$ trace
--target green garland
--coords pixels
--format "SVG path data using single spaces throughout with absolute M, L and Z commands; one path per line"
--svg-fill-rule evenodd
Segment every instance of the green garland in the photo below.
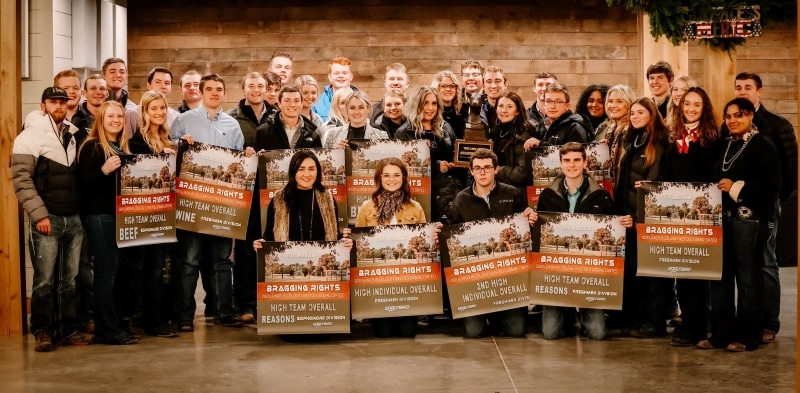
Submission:
M 732 9 L 742 6 L 760 6 L 761 26 L 767 26 L 771 23 L 775 22 L 795 20 L 797 12 L 796 3 L 787 1 L 775 0 L 752 0 L 748 1 L 734 0 L 610 0 L 605 0 L 608 6 L 622 6 L 626 9 L 635 13 L 647 12 L 650 18 L 650 34 L 657 39 L 662 36 L 666 37 L 673 45 L 677 45 L 688 40 L 684 36 L 684 30 L 690 18 L 709 19 L 714 14 L 713 7 L 722 7 Z M 701 40 L 708 45 L 728 52 L 745 43 L 746 38 L 713 38 Z

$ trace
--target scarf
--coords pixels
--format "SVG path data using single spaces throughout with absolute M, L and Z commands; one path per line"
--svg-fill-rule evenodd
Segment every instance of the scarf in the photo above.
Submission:
M 681 138 L 676 141 L 677 148 L 679 154 L 688 154 L 689 148 L 690 143 L 694 143 L 697 142 L 698 136 L 697 132 L 699 125 L 699 121 L 690 124 L 686 124 Z
M 397 212 L 401 210 L 404 197 L 404 193 L 402 189 L 400 189 L 393 191 L 382 190 L 378 196 L 377 215 L 377 222 L 381 225 L 386 225 L 391 222 L 392 218 L 395 214 Z

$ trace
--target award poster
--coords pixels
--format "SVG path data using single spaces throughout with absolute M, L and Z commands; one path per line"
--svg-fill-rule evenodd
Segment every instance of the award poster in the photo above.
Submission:
M 292 241 L 288 242 L 263 242 L 262 247 L 257 254 L 257 331 L 258 335 L 345 333 L 350 333 L 350 301 L 349 270 L 350 250 L 343 246 L 343 242 L 305 241 Z
M 538 202 L 540 193 L 549 185 L 554 178 L 561 174 L 559 150 L 560 146 L 554 146 L 546 146 L 534 148 L 526 152 L 526 161 L 531 169 L 531 174 L 529 178 L 527 189 L 527 198 L 528 206 L 535 209 Z
M 377 187 L 374 180 L 375 168 L 378 161 L 384 158 L 393 157 L 400 159 L 405 165 L 408 172 L 408 178 L 412 199 L 421 204 L 427 220 L 431 220 L 431 165 L 430 150 L 425 140 L 412 140 L 404 141 L 387 139 L 379 140 L 368 140 L 362 139 L 349 141 L 352 148 L 352 155 L 347 164 L 347 196 L 349 209 L 348 218 L 348 226 L 355 226 L 358 211 L 365 200 L 369 199 Z
M 433 240 L 435 224 L 402 225 L 353 228 L 350 236 L 355 243 L 351 253 L 351 279 L 352 319 L 361 319 L 441 314 L 443 310 L 441 270 Z
M 602 187 L 613 196 L 613 183 L 611 175 L 611 169 L 610 150 L 606 141 L 599 142 L 593 142 L 585 145 L 587 153 L 586 161 L 586 170 L 598 183 Z
M 531 233 L 527 218 L 520 213 L 499 219 L 487 219 L 444 227 L 440 235 L 440 250 L 453 317 L 455 319 L 529 306 L 530 302 L 530 289 Z
M 266 222 L 267 208 L 276 191 L 283 189 L 289 180 L 288 175 L 289 164 L 292 156 L 300 150 L 310 150 L 316 155 L 322 168 L 323 176 L 323 184 L 332 195 L 336 203 L 338 218 L 338 225 L 341 230 L 347 226 L 347 202 L 345 168 L 345 149 L 330 149 L 316 148 L 314 149 L 295 149 L 273 150 L 261 154 L 259 160 L 259 170 L 261 227 L 264 228 Z
M 116 228 L 118 235 L 116 241 L 119 248 L 143 245 L 176 242 L 176 223 L 175 219 L 176 199 L 174 184 L 175 178 L 176 156 L 171 154 L 146 155 L 121 155 L 121 167 L 117 173 L 118 185 L 116 201 Z
M 626 230 L 620 223 L 621 216 L 539 212 L 539 216 L 534 232 L 533 249 L 539 251 L 534 253 L 531 275 L 531 301 L 537 304 L 556 306 L 620 310 L 622 306 L 622 297 L 624 274 L 625 236 Z
M 722 209 L 722 195 L 715 183 L 644 182 L 638 191 L 637 233 L 638 239 L 638 276 L 716 280 L 721 280 L 723 254 L 721 217 Z
M 529 164 L 532 171 L 528 181 L 527 196 L 528 205 L 533 209 L 538 204 L 539 196 L 543 189 L 549 185 L 555 177 L 561 174 L 559 150 L 562 146 L 545 146 L 532 149 L 526 153 L 526 160 Z M 586 151 L 586 171 L 606 190 L 613 195 L 613 184 L 611 174 L 610 152 L 606 141 L 584 144 Z
M 247 158 L 243 151 L 195 142 L 191 144 L 182 144 L 179 149 L 180 165 L 178 178 L 176 180 L 177 204 L 176 219 L 178 228 L 193 232 L 243 240 L 246 234 L 249 212 L 252 202 L 252 195 L 257 167 L 257 156 Z

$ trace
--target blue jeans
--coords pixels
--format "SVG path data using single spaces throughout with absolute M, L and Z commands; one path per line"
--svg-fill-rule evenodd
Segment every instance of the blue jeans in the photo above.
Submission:
M 762 271 L 764 263 L 764 248 L 771 231 L 765 221 L 752 218 L 745 219 L 734 216 L 723 219 L 723 264 L 722 279 L 718 281 L 711 281 L 710 288 L 712 327 L 712 335 L 710 339 L 715 346 L 722 347 L 732 342 L 740 342 L 750 350 L 758 348 L 762 335 L 762 314 L 764 287 Z
M 120 264 L 120 257 L 116 242 L 116 236 L 115 215 L 85 215 L 84 220 L 90 241 L 91 254 L 94 260 L 95 267 L 94 272 L 95 306 L 94 318 L 95 322 L 95 333 L 99 341 L 105 343 L 114 343 L 123 341 L 130 333 L 123 326 L 117 308 L 117 298 L 115 294 L 115 284 Z
M 30 222 L 30 239 L 29 244 L 31 259 L 34 271 L 31 304 L 31 332 L 35 334 L 43 330 L 53 335 L 67 336 L 75 332 L 78 326 L 75 279 L 77 275 L 84 232 L 79 216 L 77 214 L 66 216 L 50 215 L 51 233 L 47 235 L 41 234 L 36 228 L 36 223 Z
M 489 323 L 487 318 L 498 322 L 501 326 L 504 334 L 513 337 L 522 337 L 525 333 L 525 322 L 528 312 L 527 307 L 518 308 L 480 315 L 462 318 L 465 329 L 465 338 L 477 338 L 485 336 L 489 330 Z
M 232 239 L 179 230 L 177 234 L 179 243 L 176 258 L 180 259 L 180 265 L 182 266 L 180 292 L 178 303 L 180 325 L 191 325 L 194 318 L 195 311 L 194 299 L 200 267 L 201 256 L 205 256 L 214 266 L 213 288 L 216 302 L 215 306 L 216 313 L 214 317 L 219 318 L 234 317 L 232 290 L 232 262 L 229 257 L 232 249 Z
M 543 338 L 550 340 L 557 339 L 565 336 L 564 317 L 565 313 L 574 313 L 576 308 L 570 307 L 543 306 L 542 329 Z M 605 318 L 604 311 L 600 309 L 594 309 L 582 308 L 580 311 L 580 321 L 581 325 L 586 331 L 588 338 L 592 340 L 601 340 L 605 338 L 606 333 Z M 568 330 L 573 327 L 567 327 Z
M 781 326 L 779 321 L 781 291 L 778 262 L 776 253 L 778 224 L 781 216 L 781 208 L 780 201 L 776 201 L 775 205 L 776 211 L 776 220 L 767 223 L 770 232 L 764 248 L 764 265 L 762 268 L 764 283 L 764 298 L 763 329 L 777 334 Z

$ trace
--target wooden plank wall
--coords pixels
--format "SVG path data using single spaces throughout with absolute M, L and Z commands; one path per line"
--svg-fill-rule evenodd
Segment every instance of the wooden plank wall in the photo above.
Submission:
M 460 74 L 460 62 L 471 58 L 503 68 L 509 80 L 509 85 L 528 102 L 533 102 L 533 75 L 542 71 L 555 72 L 577 97 L 584 85 L 595 83 L 624 83 L 637 86 L 637 54 L 636 19 L 632 14 L 607 7 L 603 1 L 582 1 L 589 4 L 579 8 L 561 3 L 534 1 L 525 6 L 446 1 L 434 6 L 405 2 L 403 6 L 385 6 L 376 1 L 350 1 L 347 6 L 297 6 L 271 7 L 256 1 L 240 1 L 229 10 L 185 5 L 179 1 L 156 2 L 148 1 L 129 2 L 129 35 L 130 91 L 137 98 L 144 87 L 146 73 L 153 65 L 166 64 L 176 75 L 193 68 L 201 72 L 218 72 L 235 86 L 225 100 L 232 103 L 242 98 L 237 84 L 248 71 L 265 71 L 270 55 L 278 49 L 294 56 L 294 75 L 310 74 L 327 85 L 327 61 L 336 56 L 346 56 L 353 61 L 354 85 L 367 92 L 375 102 L 381 98 L 385 66 L 399 61 L 408 68 L 413 85 L 430 84 L 433 74 L 449 68 Z M 180 98 L 176 90 L 171 102 L 179 102 Z
M 542 71 L 554 72 L 569 87 L 575 101 L 584 87 L 593 83 L 628 84 L 640 93 L 647 88 L 638 77 L 638 49 L 636 17 L 623 9 L 606 7 L 604 0 L 530 1 L 493 1 L 490 5 L 476 0 L 430 2 L 411 0 L 400 5 L 374 0 L 353 0 L 342 6 L 332 6 L 322 1 L 285 1 L 280 7 L 255 0 L 240 0 L 221 6 L 219 2 L 175 0 L 139 0 L 129 3 L 129 52 L 131 96 L 137 100 L 145 86 L 145 75 L 152 66 L 165 65 L 178 75 L 190 69 L 222 74 L 230 87 L 225 106 L 229 108 L 242 97 L 238 87 L 242 76 L 251 71 L 265 71 L 270 54 L 279 50 L 294 55 L 294 75 L 310 74 L 326 85 L 327 63 L 333 56 L 346 56 L 353 61 L 354 85 L 367 92 L 375 102 L 382 95 L 384 66 L 399 61 L 407 66 L 413 85 L 429 84 L 435 72 L 449 68 L 459 73 L 462 60 L 474 58 L 485 64 L 498 65 L 506 71 L 510 88 L 520 94 L 527 104 L 533 101 L 533 75 Z M 797 123 L 797 71 L 793 66 L 797 51 L 796 24 L 765 28 L 765 35 L 737 53 L 739 65 L 765 75 L 765 103 Z M 690 43 L 690 70 L 692 74 L 702 73 L 702 59 L 696 43 Z M 169 101 L 174 104 L 181 102 L 177 84 Z

